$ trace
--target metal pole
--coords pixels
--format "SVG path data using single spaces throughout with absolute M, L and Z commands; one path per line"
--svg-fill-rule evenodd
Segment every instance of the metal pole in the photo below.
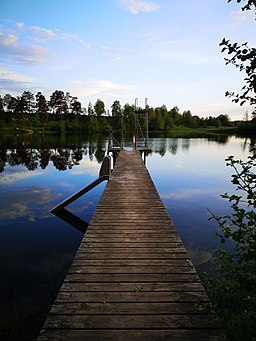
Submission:
M 145 114 L 146 118 L 145 116 L 146 120 L 146 142 L 145 144 L 147 148 L 148 146 L 148 102 L 146 97 L 145 100 Z
M 137 129 L 138 131 L 137 127 L 138 123 L 137 125 L 137 114 L 138 102 L 138 98 L 135 98 L 135 108 L 134 113 L 135 129 L 135 140 L 134 142 L 135 146 L 134 146 L 136 150 L 137 148 L 137 136 L 138 134 Z

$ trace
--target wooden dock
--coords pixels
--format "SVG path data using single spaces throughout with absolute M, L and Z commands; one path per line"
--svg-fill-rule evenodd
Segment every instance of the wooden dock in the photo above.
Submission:
M 225 340 L 220 327 L 212 318 L 204 313 L 197 303 L 209 301 L 197 274 L 145 167 L 138 151 L 123 151 L 119 153 L 115 168 L 109 180 L 69 271 L 41 332 L 38 340 L 53 340 L 120 341 L 127 340 L 138 341 L 187 340 L 192 341 Z

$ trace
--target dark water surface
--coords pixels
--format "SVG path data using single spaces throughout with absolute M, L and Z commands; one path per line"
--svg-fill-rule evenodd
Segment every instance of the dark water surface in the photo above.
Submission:
M 55 205 L 96 178 L 107 148 L 108 138 L 101 136 L 75 136 L 71 135 L 53 136 L 16 135 L 0 137 L 0 265 L 1 272 L 0 291 L 1 310 L 0 315 L 0 340 L 34 340 L 39 332 L 47 313 L 51 306 L 79 245 L 83 234 L 49 212 Z M 244 159 L 249 155 L 250 139 L 233 137 L 215 138 L 151 138 L 149 142 L 153 152 L 147 157 L 146 164 L 159 193 L 192 260 L 198 271 L 206 270 L 213 257 L 211 250 L 219 246 L 218 241 L 213 235 L 217 225 L 212 221 L 208 221 L 210 214 L 208 208 L 219 216 L 228 212 L 230 206 L 218 196 L 225 192 L 233 192 L 234 188 L 230 181 L 231 169 L 225 166 L 225 158 L 229 155 Z M 104 182 L 71 205 L 71 211 L 88 222 L 91 218 L 105 185 Z

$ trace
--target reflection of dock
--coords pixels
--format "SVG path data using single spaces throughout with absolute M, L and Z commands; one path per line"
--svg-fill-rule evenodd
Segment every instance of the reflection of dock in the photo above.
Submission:
M 119 152 L 123 149 L 121 147 L 108 147 L 108 152 Z
M 204 302 L 208 300 L 207 296 L 197 274 L 157 192 L 140 156 L 139 151 L 133 150 L 129 151 L 121 150 L 116 165 L 99 203 L 69 271 L 39 337 L 39 340 L 128 340 L 136 341 L 151 340 L 224 340 L 222 331 L 216 322 L 199 308 L 197 302 Z
M 108 152 L 113 152 L 111 153 L 119 152 L 123 149 L 124 149 L 128 150 L 128 148 L 114 147 L 108 147 Z M 151 148 L 146 146 L 147 147 L 140 147 L 136 149 L 139 150 L 141 152 L 151 153 L 152 151 L 152 149 Z M 131 151 L 134 148 L 129 148 Z

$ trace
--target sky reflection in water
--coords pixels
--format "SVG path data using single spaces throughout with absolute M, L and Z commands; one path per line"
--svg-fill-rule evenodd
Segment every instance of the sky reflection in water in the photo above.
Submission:
M 0 294 L 1 304 L 4 310 L 13 309 L 13 303 L 17 304 L 20 314 L 25 317 L 26 328 L 34 329 L 35 336 L 39 325 L 43 323 L 45 311 L 50 308 L 59 286 L 63 280 L 82 237 L 83 234 L 48 212 L 59 202 L 88 184 L 97 177 L 106 146 L 106 138 L 92 139 L 66 137 L 66 140 L 42 141 L 20 136 L 1 144 L 1 166 L 3 170 L 0 174 L 0 241 L 1 272 L 4 276 L 0 283 Z M 193 139 L 149 139 L 154 152 L 147 157 L 147 166 L 151 176 L 174 224 L 197 269 L 202 271 L 212 256 L 211 250 L 219 245 L 214 235 L 216 224 L 208 219 L 210 215 L 207 208 L 220 215 L 228 211 L 228 204 L 218 196 L 227 191 L 231 193 L 234 189 L 230 181 L 231 169 L 225 166 L 225 158 L 229 155 L 245 159 L 249 154 L 249 146 L 244 139 L 232 137 L 222 143 L 207 138 Z M 73 212 L 86 221 L 90 220 L 105 185 L 103 183 L 68 207 Z
M 204 264 L 211 259 L 212 255 L 210 251 L 219 246 L 218 240 L 214 237 L 214 233 L 217 227 L 215 221 L 208 221 L 210 214 L 209 210 L 218 215 L 226 214 L 230 209 L 227 202 L 220 198 L 220 194 L 227 192 L 231 193 L 235 190 L 234 186 L 230 181 L 230 177 L 233 172 L 231 168 L 226 166 L 225 158 L 230 155 L 244 159 L 249 155 L 249 144 L 245 143 L 244 139 L 232 137 L 225 143 L 220 143 L 203 138 L 197 139 L 165 139 L 156 141 L 159 149 L 165 151 L 164 156 L 154 153 L 148 157 L 147 165 L 153 180 L 173 222 L 195 265 L 199 271 L 205 269 Z

